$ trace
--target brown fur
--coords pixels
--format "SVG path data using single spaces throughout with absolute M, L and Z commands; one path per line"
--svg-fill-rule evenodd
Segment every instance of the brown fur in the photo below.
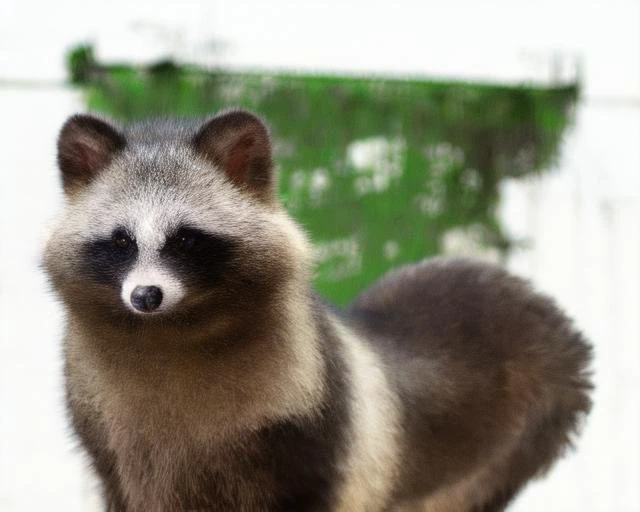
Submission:
M 434 260 L 392 272 L 360 296 L 351 307 L 351 313 L 360 319 L 363 330 L 374 339 L 390 363 L 397 389 L 405 404 L 406 466 L 397 495 L 403 499 L 420 502 L 426 494 L 426 511 L 500 510 L 520 489 L 529 478 L 546 473 L 553 461 L 570 445 L 570 437 L 591 407 L 587 392 L 591 386 L 587 369 L 591 349 L 551 300 L 532 291 L 527 283 L 495 267 L 467 260 Z
M 393 271 L 367 290 L 345 311 L 334 310 L 312 295 L 308 242 L 275 201 L 267 130 L 254 115 L 230 110 L 200 125 L 154 122 L 123 129 L 81 116 L 70 119 L 60 139 L 61 168 L 68 197 L 67 209 L 46 248 L 45 266 L 68 314 L 65 347 L 67 402 L 74 427 L 102 482 L 108 512 L 168 511 L 372 511 L 423 509 L 432 512 L 501 511 L 530 478 L 544 474 L 569 444 L 582 416 L 589 411 L 588 346 L 558 307 L 520 280 L 495 267 L 463 260 L 434 260 Z M 175 307 L 159 315 L 138 316 L 125 307 L 121 291 L 125 277 L 137 264 L 142 270 L 159 269 L 180 296 Z M 217 274 L 161 257 L 166 238 L 180 221 L 230 241 L 230 253 L 204 255 Z M 120 264 L 109 244 L 110 233 L 121 224 L 139 238 L 138 256 Z

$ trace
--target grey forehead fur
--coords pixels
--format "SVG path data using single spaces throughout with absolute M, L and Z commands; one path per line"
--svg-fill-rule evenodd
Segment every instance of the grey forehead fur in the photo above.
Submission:
M 187 143 L 196 133 L 199 127 L 204 123 L 205 119 L 179 119 L 150 118 L 142 121 L 130 123 L 124 126 L 121 130 L 129 142 L 138 143 L 143 143 L 172 140 Z
M 281 215 L 274 216 L 275 211 L 244 192 L 210 161 L 201 156 L 191 144 L 191 140 L 206 120 L 172 119 L 153 119 L 116 128 L 126 137 L 127 145 L 96 178 L 79 201 L 73 203 L 67 212 L 75 219 L 71 223 L 78 239 L 106 235 L 118 224 L 136 231 L 138 222 L 144 217 L 153 217 L 158 234 L 169 231 L 181 223 L 190 224 L 210 232 L 225 234 L 242 239 L 262 239 L 264 244 L 269 238 L 274 244 L 281 236 Z
M 121 166 L 125 165 L 130 176 L 138 183 L 160 178 L 164 185 L 171 185 L 181 178 L 193 178 L 193 176 L 180 176 L 186 171 L 193 168 L 194 160 L 198 159 L 191 142 L 202 122 L 190 119 L 149 119 L 144 121 L 127 125 L 122 131 L 127 141 L 127 145 L 122 154 L 114 163 Z
M 210 195 L 216 187 L 226 189 L 223 184 L 227 177 L 210 162 L 204 160 L 196 151 L 191 142 L 204 120 L 182 119 L 164 119 L 158 118 L 125 125 L 121 130 L 127 141 L 127 145 L 121 154 L 117 155 L 103 174 L 103 179 L 113 184 L 118 183 L 124 187 L 123 193 L 127 196 L 152 195 L 170 191 L 185 200 L 190 199 L 203 200 L 202 192 L 206 189 Z M 191 196 L 194 192 L 200 192 L 195 197 Z

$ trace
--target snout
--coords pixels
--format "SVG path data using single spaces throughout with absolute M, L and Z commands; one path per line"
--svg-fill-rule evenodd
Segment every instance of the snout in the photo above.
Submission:
M 131 293 L 130 300 L 133 307 L 140 312 L 150 313 L 154 311 L 161 305 L 163 298 L 162 290 L 156 286 L 136 286 Z
M 146 265 L 139 265 L 130 272 L 122 284 L 120 295 L 122 301 L 129 310 L 139 315 L 162 314 L 172 311 L 182 300 L 185 295 L 186 291 L 178 276 L 159 266 L 146 263 Z

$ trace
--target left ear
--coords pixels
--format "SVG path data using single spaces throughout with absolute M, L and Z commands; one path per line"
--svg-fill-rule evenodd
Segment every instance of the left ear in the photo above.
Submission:
M 221 112 L 204 123 L 193 138 L 193 144 L 196 150 L 209 161 L 221 169 L 233 183 L 264 201 L 272 201 L 274 197 L 274 182 L 270 140 L 267 128 L 259 118 L 253 114 L 243 110 L 234 109 Z

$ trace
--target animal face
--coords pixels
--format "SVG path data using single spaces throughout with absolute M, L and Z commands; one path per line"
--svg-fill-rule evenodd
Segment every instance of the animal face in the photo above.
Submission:
M 47 245 L 45 264 L 55 286 L 69 308 L 85 312 L 91 311 L 116 324 L 129 317 L 192 321 L 198 315 L 248 314 L 252 305 L 268 300 L 289 280 L 306 271 L 307 249 L 304 237 L 275 200 L 270 144 L 266 128 L 258 118 L 244 111 L 228 111 L 201 123 L 154 121 L 120 128 L 92 116 L 74 116 L 66 123 L 60 135 L 58 158 L 68 205 Z

